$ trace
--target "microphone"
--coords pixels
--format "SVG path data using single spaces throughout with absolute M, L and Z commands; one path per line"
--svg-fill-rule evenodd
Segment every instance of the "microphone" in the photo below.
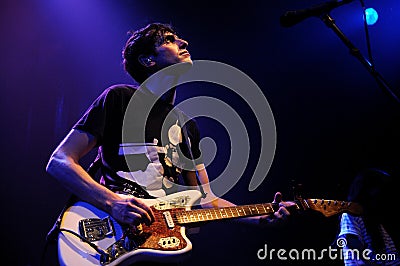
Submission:
M 316 17 L 320 16 L 322 14 L 327 13 L 333 9 L 342 5 L 347 4 L 354 1 L 355 0 L 333 0 L 317 5 L 313 6 L 309 8 L 293 11 L 288 11 L 283 15 L 280 18 L 280 24 L 284 27 L 290 27 L 306 19 L 307 18 L 315 16 Z

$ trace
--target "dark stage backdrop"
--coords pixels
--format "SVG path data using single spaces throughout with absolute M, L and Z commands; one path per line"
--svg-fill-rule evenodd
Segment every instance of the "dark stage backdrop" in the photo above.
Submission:
M 236 109 L 246 123 L 252 146 L 249 163 L 238 183 L 224 197 L 238 204 L 271 202 L 275 191 L 281 191 L 286 199 L 292 199 L 296 185 L 301 184 L 303 196 L 329 199 L 344 199 L 350 180 L 361 167 L 377 166 L 392 170 L 398 167 L 399 155 L 399 104 L 380 88 L 364 66 L 352 55 L 338 36 L 317 18 L 309 18 L 292 27 L 284 28 L 279 23 L 280 16 L 289 10 L 303 9 L 322 2 L 313 0 L 247 1 L 130 1 L 61 0 L 57 1 L 2 0 L 0 4 L 1 61 L 0 84 L 2 95 L 0 99 L 2 164 L 1 207 L 2 248 L 1 262 L 5 265 L 38 265 L 43 251 L 46 236 L 70 194 L 45 172 L 46 163 L 51 153 L 96 96 L 111 84 L 133 82 L 123 70 L 121 63 L 121 50 L 127 37 L 126 32 L 154 21 L 173 23 L 183 38 L 189 41 L 189 49 L 194 60 L 213 60 L 228 64 L 246 73 L 261 88 L 271 107 L 275 119 L 277 138 L 275 157 L 267 177 L 255 191 L 249 191 L 248 186 L 258 158 L 259 137 L 254 116 L 242 100 L 216 85 L 196 86 L 181 92 L 178 102 L 201 94 L 221 99 Z M 312 264 L 311 262 L 258 260 L 256 252 L 267 244 L 270 249 L 313 248 L 319 250 L 326 248 L 334 241 L 338 223 L 337 216 L 328 218 L 312 213 L 304 213 L 278 229 L 261 229 L 228 223 L 215 223 L 204 225 L 198 234 L 191 236 L 194 247 L 192 257 L 181 265 L 257 265 Z M 379 21 L 369 28 L 372 53 L 377 69 L 394 89 L 400 90 L 399 66 L 400 62 L 400 3 L 396 0 L 380 1 L 364 1 L 379 12 Z M 366 38 L 362 18 L 362 9 L 358 0 L 331 11 L 331 15 L 345 34 L 367 58 Z M 222 126 L 210 119 L 200 118 L 199 122 L 203 135 L 214 138 L 218 151 L 208 170 L 212 180 L 224 170 L 231 145 Z M 45 265 L 57 265 L 56 248 L 53 244 L 45 255 Z M 88 165 L 93 157 L 90 153 L 81 163 Z M 327 261 L 327 263 L 340 265 L 340 261 Z

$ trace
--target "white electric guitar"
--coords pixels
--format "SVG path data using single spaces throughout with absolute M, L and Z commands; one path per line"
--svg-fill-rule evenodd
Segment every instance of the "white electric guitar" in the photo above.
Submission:
M 135 262 L 140 261 L 176 262 L 184 258 L 192 250 L 192 245 L 185 232 L 185 225 L 192 225 L 201 222 L 225 219 L 273 214 L 275 204 L 269 203 L 237 206 L 221 208 L 201 209 L 190 209 L 201 198 L 201 193 L 196 190 L 175 193 L 158 199 L 142 199 L 146 204 L 152 208 L 156 220 L 149 226 L 145 225 L 135 226 L 122 226 L 106 213 L 83 201 L 78 201 L 67 209 L 62 217 L 60 231 L 58 238 L 59 265 L 77 265 L 81 266 L 106 265 L 114 266 L 130 265 Z M 297 199 L 294 207 L 301 210 L 310 209 L 320 212 L 327 217 L 340 213 L 348 212 L 354 215 L 361 215 L 362 209 L 358 204 L 349 202 L 318 199 Z

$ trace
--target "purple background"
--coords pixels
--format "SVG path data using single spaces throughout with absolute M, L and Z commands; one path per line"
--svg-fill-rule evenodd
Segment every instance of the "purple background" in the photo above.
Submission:
M 131 83 L 131 79 L 123 70 L 121 64 L 121 50 L 127 37 L 126 32 L 154 21 L 171 22 L 183 38 L 189 41 L 189 50 L 194 60 L 213 60 L 229 64 L 243 71 L 253 79 L 265 93 L 274 114 L 277 130 L 277 151 L 271 170 L 263 184 L 251 193 L 247 189 L 257 156 L 257 132 L 254 117 L 239 98 L 232 96 L 225 89 L 213 86 L 183 91 L 178 100 L 198 95 L 218 97 L 236 108 L 246 122 L 252 139 L 252 161 L 238 184 L 224 197 L 238 204 L 270 202 L 275 191 L 282 191 L 289 201 L 293 196 L 293 186 L 301 182 L 306 197 L 344 199 L 349 181 L 362 166 L 376 166 L 396 168 L 399 157 L 399 105 L 381 89 L 365 68 L 353 57 L 340 39 L 317 18 L 310 18 L 290 28 L 280 27 L 279 18 L 286 11 L 309 7 L 321 1 L 202 1 L 126 1 L 63 0 L 53 1 L 3 0 L 0 4 L 1 66 L 0 83 L 2 94 L 0 99 L 2 164 L 1 204 L 3 211 L 1 226 L 3 234 L 2 263 L 6 265 L 39 265 L 46 234 L 69 196 L 68 192 L 45 172 L 45 166 L 51 153 L 92 101 L 108 86 L 115 83 Z M 212 265 L 233 264 L 264 265 L 269 263 L 257 260 L 256 253 L 266 242 L 272 248 L 326 248 L 335 240 L 337 217 L 326 218 L 312 214 L 306 214 L 282 229 L 257 229 L 223 222 L 204 225 L 198 234 L 192 236 L 194 247 L 193 257 L 183 265 Z M 399 66 L 400 62 L 400 2 L 396 0 L 380 1 L 372 0 L 365 3 L 377 10 L 380 16 L 377 24 L 369 28 L 372 50 L 377 69 L 394 89 L 400 90 Z M 330 12 L 338 26 L 363 54 L 368 55 L 360 3 L 355 1 Z M 226 163 L 229 146 L 221 126 L 206 119 L 199 119 L 203 135 L 212 137 L 218 142 L 218 156 L 209 169 L 210 177 L 217 176 Z M 46 255 L 46 265 L 54 265 L 56 261 L 56 249 L 52 245 Z M 90 155 L 81 162 L 86 165 L 90 160 Z

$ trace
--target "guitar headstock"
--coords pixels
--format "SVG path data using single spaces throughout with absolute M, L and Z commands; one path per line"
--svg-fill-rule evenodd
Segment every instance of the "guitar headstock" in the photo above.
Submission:
M 358 216 L 362 214 L 362 206 L 357 203 L 353 202 L 341 201 L 336 200 L 314 199 L 298 199 L 304 209 L 311 209 L 322 213 L 325 217 L 329 217 L 338 214 L 345 213 L 349 213 L 355 216 Z

